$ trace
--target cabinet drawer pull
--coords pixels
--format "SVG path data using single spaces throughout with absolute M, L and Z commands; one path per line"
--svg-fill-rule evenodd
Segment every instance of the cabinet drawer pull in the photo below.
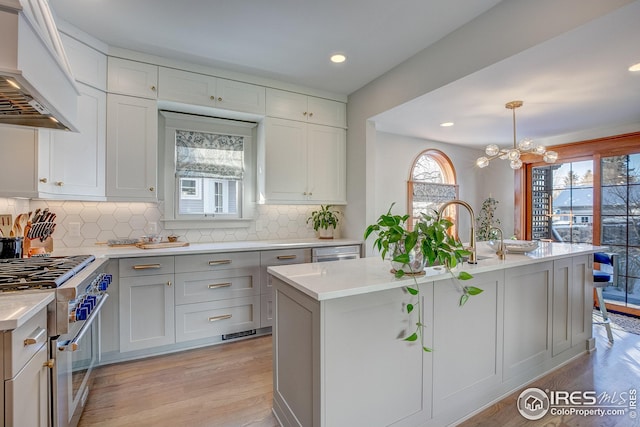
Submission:
M 280 255 L 282 256 L 277 256 L 277 259 L 280 260 L 287 260 L 296 259 L 297 257 L 297 255 Z
M 48 369 L 53 369 L 55 365 L 55 359 L 48 359 L 43 365 L 43 367 L 50 368 Z
M 46 335 L 46 329 L 45 329 L 39 327 L 37 331 L 31 336 L 24 339 L 24 346 L 32 345 L 36 344 L 40 342 L 44 342 L 44 338 Z
M 135 270 L 142 270 L 155 269 L 159 269 L 161 268 L 161 264 L 143 264 L 141 265 L 134 265 L 132 268 Z
M 40 178 L 39 181 L 41 183 L 46 183 L 48 182 L 47 178 Z
M 220 283 L 218 284 L 210 284 L 208 285 L 208 289 L 216 289 L 221 288 L 228 287 L 232 286 L 232 283 Z
M 231 264 L 232 262 L 232 260 L 228 260 L 213 260 L 208 262 L 209 265 L 211 266 L 227 264 Z
M 216 316 L 212 317 L 209 317 L 209 322 L 213 322 L 217 321 L 224 320 L 232 318 L 232 316 L 231 314 L 227 314 L 225 315 Z

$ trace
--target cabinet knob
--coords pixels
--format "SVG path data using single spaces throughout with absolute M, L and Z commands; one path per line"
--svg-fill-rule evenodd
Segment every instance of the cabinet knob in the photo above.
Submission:
M 307 116 L 308 113 L 305 111 L 304 113 L 303 111 L 303 116 Z
M 156 90 L 156 86 L 151 86 L 151 89 L 154 93 Z
M 306 197 L 307 193 L 308 192 L 303 192 L 303 196 L 304 194 Z
M 48 182 L 47 178 L 40 178 L 39 181 L 41 183 L 46 183 Z
M 151 192 L 155 191 L 155 188 L 153 187 L 149 187 L 149 191 Z
M 217 101 L 218 100 L 220 102 L 224 99 L 222 97 L 218 97 Z
M 312 117 L 313 115 L 313 114 L 311 111 L 309 114 L 309 117 Z
M 210 98 L 210 100 L 215 101 L 216 98 L 215 95 L 211 95 Z
M 171 287 L 172 286 L 172 282 L 170 281 L 168 281 L 167 284 L 168 287 Z
M 60 187 L 64 186 L 64 182 L 61 181 L 57 181 L 55 184 L 55 185 Z
M 44 367 L 51 369 L 55 366 L 55 359 L 49 359 L 43 364 L 43 368 Z

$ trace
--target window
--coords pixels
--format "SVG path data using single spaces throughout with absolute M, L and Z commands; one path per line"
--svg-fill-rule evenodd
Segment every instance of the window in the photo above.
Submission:
M 516 189 L 516 196 L 523 194 L 524 203 L 515 203 L 516 221 L 525 226 L 520 238 L 531 239 L 545 238 L 573 242 L 586 242 L 608 247 L 608 250 L 618 254 L 618 281 L 616 285 L 605 288 L 603 292 L 608 308 L 640 317 L 640 132 L 636 132 L 553 147 L 565 163 L 558 165 L 548 165 L 541 163 L 526 164 L 523 175 L 516 173 L 520 187 Z
M 456 184 L 455 172 L 452 163 L 445 154 L 437 150 L 426 150 L 419 154 L 412 166 L 408 186 L 408 210 L 411 215 L 411 224 L 424 213 L 430 214 L 445 202 L 457 198 L 458 194 L 458 188 Z M 455 219 L 455 207 L 445 214 L 450 217 Z
M 209 223 L 222 220 L 230 221 L 247 219 L 252 216 L 254 203 L 255 159 L 253 139 L 257 124 L 253 123 L 162 111 L 161 129 L 164 133 L 164 146 L 165 210 L 165 222 L 178 221 L 200 221 L 198 227 L 202 227 L 204 219 Z M 183 223 L 175 228 L 193 228 Z
M 608 287 L 603 290 L 605 300 L 620 303 L 630 307 L 640 308 L 640 154 L 601 157 L 601 244 L 608 246 L 609 250 L 618 254 L 618 282 L 613 286 Z
M 593 225 L 591 219 L 593 215 L 593 161 L 572 162 L 532 168 L 532 220 L 531 227 L 533 240 L 539 239 L 573 243 L 593 243 Z

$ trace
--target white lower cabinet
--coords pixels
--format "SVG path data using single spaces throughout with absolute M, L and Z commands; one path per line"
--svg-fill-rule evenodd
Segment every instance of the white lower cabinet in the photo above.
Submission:
M 27 426 L 32 427 L 49 427 L 49 379 L 47 335 L 47 320 L 46 307 L 37 314 L 15 330 L 4 332 L 1 347 L 4 346 L 4 358 L 0 357 L 4 370 L 4 400 L 4 419 L 0 420 L 0 424 L 9 427 Z
M 173 268 L 173 257 L 148 257 L 142 258 L 120 260 L 119 295 L 120 327 L 120 351 L 123 352 L 146 349 L 175 343 L 175 323 L 174 312 L 175 300 L 173 284 L 174 279 Z

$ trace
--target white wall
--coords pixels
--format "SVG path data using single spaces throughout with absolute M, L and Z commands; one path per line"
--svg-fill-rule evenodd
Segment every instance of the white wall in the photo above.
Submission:
M 349 96 L 347 108 L 349 128 L 347 134 L 347 194 L 348 204 L 345 209 L 345 232 L 349 238 L 361 238 L 364 229 L 379 216 L 376 187 L 376 177 L 386 172 L 377 170 L 376 166 L 382 156 L 377 147 L 375 125 L 371 123 L 371 118 L 383 112 L 484 68 L 574 28 L 630 2 L 626 0 L 603 1 L 599 0 L 505 0 L 498 5 Z M 505 171 L 494 170 L 493 165 L 486 172 L 478 176 L 479 197 L 488 196 L 489 189 L 497 188 L 494 196 L 501 201 L 499 215 L 504 216 L 509 192 L 513 195 L 513 179 L 508 179 Z M 504 224 L 506 236 L 514 224 Z
M 407 214 L 407 183 L 410 169 L 417 155 L 427 149 L 436 149 L 445 153 L 453 163 L 459 187 L 459 198 L 469 203 L 474 210 L 477 218 L 484 199 L 490 195 L 499 201 L 496 217 L 500 219 L 506 237 L 513 235 L 514 175 L 506 162 L 493 162 L 489 168 L 479 169 L 475 166 L 475 161 L 482 153 L 481 151 L 453 145 L 381 132 L 377 132 L 375 144 L 376 157 L 375 166 L 376 173 L 373 180 L 374 196 L 373 210 L 379 215 L 387 211 L 392 202 L 396 202 L 393 212 L 397 214 Z M 470 220 L 464 209 L 460 209 L 459 234 L 462 241 L 468 241 Z M 372 243 L 368 241 L 366 246 L 370 248 Z

